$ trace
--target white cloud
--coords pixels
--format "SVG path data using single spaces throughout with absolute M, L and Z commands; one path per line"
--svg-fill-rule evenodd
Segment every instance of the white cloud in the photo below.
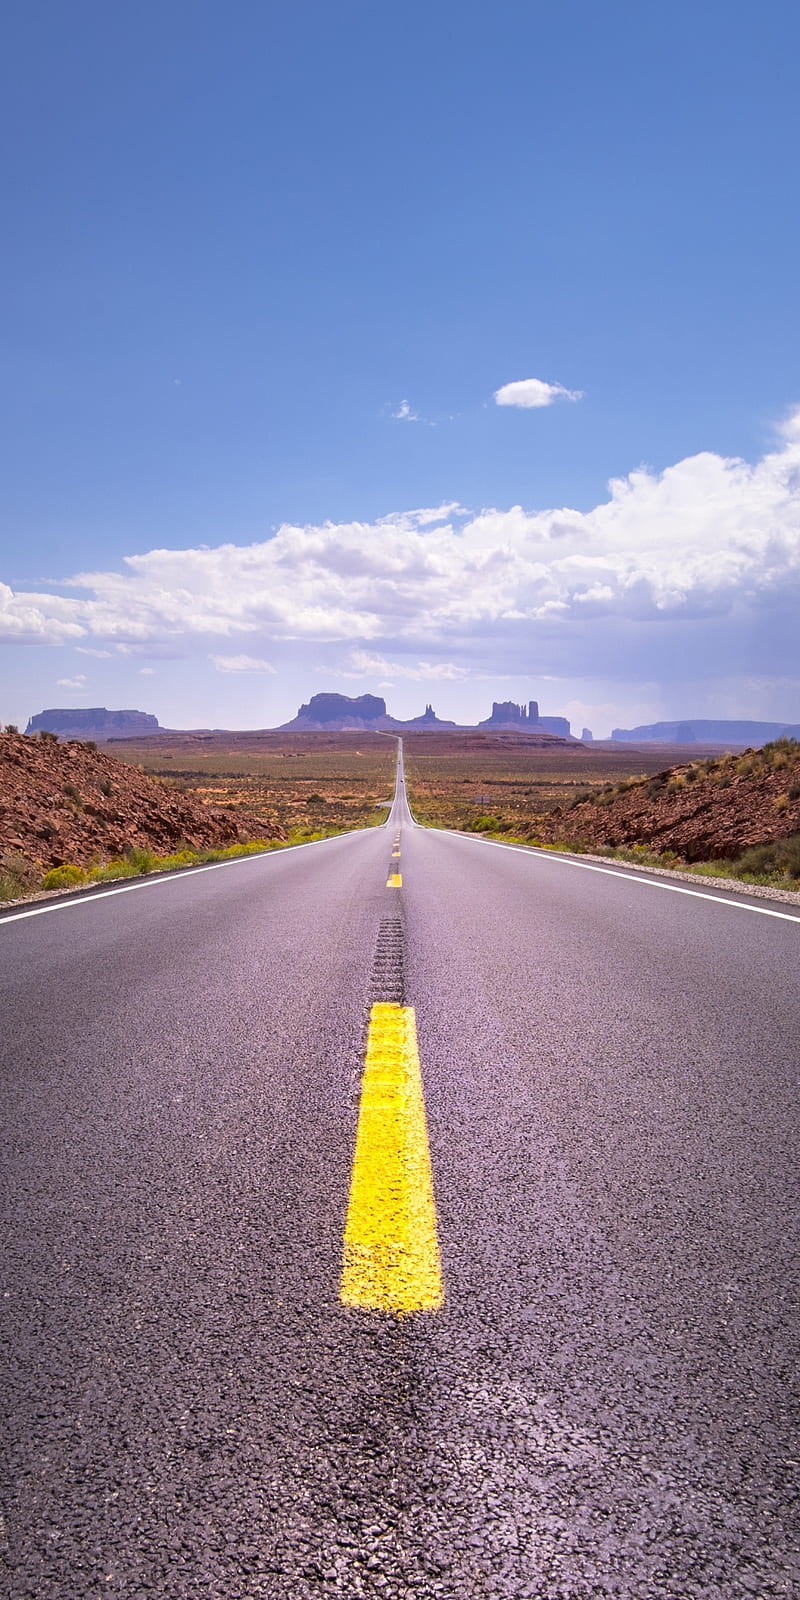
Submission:
M 560 398 L 575 402 L 583 397 L 582 391 L 570 390 L 559 384 L 551 384 L 537 378 L 529 378 L 508 383 L 497 390 L 494 394 L 495 403 L 500 406 L 509 406 L 527 409 L 548 407 Z
M 108 650 L 91 648 L 78 645 L 75 648 L 77 653 L 83 654 L 83 655 L 100 659 L 108 659 L 113 656 L 113 652 Z
M 414 663 L 400 663 L 389 660 L 380 654 L 360 649 L 355 649 L 350 652 L 346 666 L 331 672 L 333 676 L 358 678 L 365 677 L 384 677 L 389 681 L 399 678 L 425 682 L 438 681 L 461 681 L 478 676 L 472 669 L 449 661 L 445 662 L 418 661 Z
M 86 675 L 77 675 L 72 678 L 61 678 L 56 681 L 58 686 L 77 690 L 81 690 L 86 686 L 87 680 Z
M 249 672 L 275 674 L 276 669 L 269 661 L 245 655 L 229 656 L 214 655 L 210 657 L 218 671 L 225 673 L 245 673 Z
M 152 667 L 146 666 L 139 669 L 141 675 L 155 675 L 155 671 L 157 670 Z
M 0 581 L 0 641 L 21 643 L 62 644 L 85 635 L 87 629 L 76 617 L 74 601 L 51 595 L 30 595 L 23 593 L 15 594 L 9 586 Z
M 414 422 L 422 420 L 417 412 L 412 409 L 408 401 L 404 399 L 400 403 L 396 410 L 390 413 L 392 420 Z
M 111 646 L 124 655 L 169 658 L 230 643 L 229 651 L 212 657 L 220 672 L 271 672 L 261 655 L 236 653 L 248 645 L 299 649 L 307 661 L 329 659 L 340 646 L 346 668 L 353 669 L 346 652 L 363 650 L 383 675 L 431 677 L 457 670 L 495 675 L 515 673 L 666 681 L 681 671 L 699 678 L 782 673 L 796 651 L 796 619 L 800 593 L 800 413 L 783 427 L 778 448 L 754 464 L 704 451 L 657 473 L 642 467 L 609 485 L 609 498 L 586 513 L 565 507 L 531 512 L 519 506 L 469 513 L 455 503 L 387 516 L 377 521 L 280 527 L 274 536 L 258 544 L 152 550 L 126 558 L 123 571 L 77 574 L 64 586 L 81 594 L 18 594 L 0 587 L 0 632 L 11 642 L 62 643 L 82 639 L 79 648 Z

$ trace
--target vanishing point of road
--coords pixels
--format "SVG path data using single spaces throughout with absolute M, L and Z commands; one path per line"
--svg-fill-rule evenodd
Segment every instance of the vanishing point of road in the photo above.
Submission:
M 401 761 L 388 825 L 303 847 L 20 907 L 0 917 L 3 1143 L 0 1585 L 11 1600 L 395 1600 L 740 1599 L 800 1596 L 799 1304 L 800 906 L 419 828 L 408 814 Z

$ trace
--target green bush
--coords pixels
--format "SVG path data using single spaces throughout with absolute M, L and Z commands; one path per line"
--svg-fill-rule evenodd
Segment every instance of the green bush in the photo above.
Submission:
M 170 870 L 182 867 L 196 863 L 198 858 L 196 852 L 188 848 L 183 850 L 179 850 L 170 855 L 160 858 L 160 866 L 165 870 Z
M 7 851 L 0 858 L 0 901 L 13 901 L 36 890 L 39 886 L 40 876 L 40 868 L 15 851 Z
M 776 863 L 776 854 L 775 845 L 771 843 L 764 843 L 748 848 L 738 859 L 736 865 L 739 873 L 756 874 L 762 874 L 774 870 Z
M 54 890 L 72 887 L 89 881 L 89 876 L 83 868 L 73 864 L 64 864 L 49 870 L 44 875 L 42 881 L 42 888 L 46 890 Z
M 138 874 L 138 869 L 128 860 L 121 858 L 114 858 L 103 866 L 94 868 L 91 873 L 91 881 L 104 881 L 132 877 Z
M 146 848 L 133 846 L 125 851 L 125 858 L 130 864 L 134 873 L 142 875 L 158 868 L 161 858 L 152 851 Z
M 776 846 L 776 858 L 779 866 L 791 877 L 800 877 L 800 832 L 780 841 Z

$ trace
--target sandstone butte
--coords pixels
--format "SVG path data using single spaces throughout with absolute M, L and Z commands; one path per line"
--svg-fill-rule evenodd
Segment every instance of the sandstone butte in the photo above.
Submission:
M 83 866 L 103 863 L 137 846 L 165 855 L 185 846 L 196 849 L 217 848 L 261 838 L 286 838 L 285 833 L 276 822 L 237 810 L 236 814 L 210 805 L 77 740 L 64 743 L 12 733 L 0 734 L 0 859 L 20 856 L 44 870 L 67 863 Z

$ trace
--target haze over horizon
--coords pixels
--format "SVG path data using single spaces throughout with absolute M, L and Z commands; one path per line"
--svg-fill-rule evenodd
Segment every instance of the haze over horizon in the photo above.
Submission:
M 47 706 L 141 707 L 167 727 L 280 725 L 318 690 L 381 694 L 401 720 L 432 702 L 440 718 L 474 723 L 498 700 L 530 701 L 604 737 L 611 729 L 682 716 L 800 721 L 797 615 L 800 568 L 800 343 L 796 310 L 800 223 L 791 199 L 800 117 L 794 83 L 800 16 L 680 0 L 666 12 L 582 1 L 425 8 L 415 0 L 391 16 L 363 3 L 264 8 L 246 0 L 226 12 L 184 0 L 118 14 L 87 0 L 75 10 L 46 17 L 13 5 L 2 72 L 7 246 L 0 634 L 6 666 L 0 720 L 20 723 Z

